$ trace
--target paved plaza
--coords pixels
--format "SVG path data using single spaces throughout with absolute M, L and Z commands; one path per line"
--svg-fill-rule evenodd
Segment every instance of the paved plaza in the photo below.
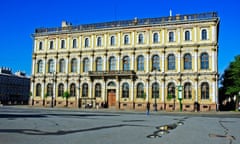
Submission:
M 2 106 L 0 109 L 0 144 L 84 144 L 178 144 L 240 144 L 240 118 L 239 113 L 196 113 L 182 113 L 153 112 L 152 111 L 148 117 L 144 112 L 133 112 L 102 110 L 86 110 L 76 109 L 72 110 L 64 109 L 25 108 L 17 107 L 8 107 Z

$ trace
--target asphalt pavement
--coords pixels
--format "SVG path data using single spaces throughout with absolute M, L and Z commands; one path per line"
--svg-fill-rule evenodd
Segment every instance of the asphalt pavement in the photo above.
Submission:
M 198 112 L 194 113 L 184 112 L 167 112 L 159 111 L 157 112 L 151 111 L 148 117 L 145 112 L 139 111 L 120 111 L 112 109 L 75 109 L 53 108 L 37 108 L 18 106 L 2 106 L 0 109 L 0 144 L 47 144 L 57 144 L 61 143 L 68 144 L 122 144 L 122 143 L 129 144 L 190 144 L 194 143 L 199 144 L 240 144 L 240 121 L 239 112 Z

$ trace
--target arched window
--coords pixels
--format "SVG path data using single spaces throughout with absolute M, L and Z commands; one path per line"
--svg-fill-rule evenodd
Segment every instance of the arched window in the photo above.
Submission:
M 97 83 L 95 86 L 95 97 L 101 97 L 101 84 Z
M 200 57 L 201 65 L 201 69 L 208 69 L 209 67 L 209 57 L 207 53 L 202 53 Z
M 62 83 L 58 85 L 58 96 L 60 97 L 61 96 L 62 98 L 64 91 L 64 85 Z
M 168 70 L 175 70 L 175 58 L 174 54 L 169 54 L 168 57 Z
M 201 99 L 209 99 L 209 84 L 206 82 L 205 82 L 201 84 Z
M 89 47 L 89 38 L 85 38 L 85 43 L 84 47 L 86 48 Z
M 70 96 L 76 96 L 76 86 L 73 82 L 70 86 Z
M 154 33 L 153 36 L 153 43 L 158 43 L 159 42 L 158 33 Z
M 128 98 L 129 96 L 129 84 L 127 83 L 123 83 L 122 88 L 122 98 Z
M 77 71 L 77 59 L 73 58 L 71 61 L 71 72 L 76 73 Z
M 65 73 L 65 60 L 63 59 L 62 58 L 59 62 L 59 72 L 61 73 Z
M 110 41 L 110 45 L 113 46 L 115 45 L 115 36 L 111 36 Z
M 124 56 L 126 57 L 123 57 L 123 70 L 126 71 L 130 70 L 130 60 L 128 56 Z
M 159 98 L 159 84 L 156 82 L 152 84 L 152 98 Z
M 124 37 L 124 45 L 128 45 L 129 43 L 129 37 L 130 36 L 126 35 Z
M 139 34 L 138 37 L 138 44 L 143 44 L 144 42 L 144 38 L 143 34 Z
M 191 83 L 185 83 L 184 86 L 184 99 L 191 99 L 192 98 L 192 94 Z
M 88 58 L 84 58 L 83 63 L 83 72 L 88 72 L 89 70 L 89 59 Z
M 201 32 L 201 39 L 203 40 L 207 40 L 207 30 L 205 29 L 204 28 Z
M 37 64 L 37 73 L 43 73 L 43 61 L 41 60 L 39 60 Z
M 154 70 L 160 70 L 160 60 L 158 55 L 154 55 L 152 58 L 152 70 L 156 69 Z
M 49 83 L 47 86 L 47 96 L 53 96 L 53 85 Z
M 190 54 L 185 54 L 184 57 L 184 70 L 188 70 L 192 69 L 192 59 Z
M 49 49 L 53 49 L 54 47 L 54 43 L 55 42 L 51 41 L 50 40 Z
M 116 70 L 116 61 L 115 57 L 111 56 L 113 57 L 110 57 L 109 62 L 109 70 L 111 71 Z
M 39 42 L 39 46 L 38 49 L 41 50 L 43 49 L 43 42 Z
M 61 47 L 62 49 L 65 48 L 65 40 L 61 40 Z
M 103 38 L 99 37 L 97 39 L 97 46 L 100 47 L 102 46 L 102 39 Z
M 141 55 L 137 57 L 137 70 L 140 71 L 144 71 L 144 57 Z
M 73 39 L 73 40 L 72 44 L 73 48 L 77 48 L 77 39 Z
M 137 98 L 144 98 L 145 97 L 144 94 L 144 85 L 141 83 L 140 82 L 137 86 Z
M 51 58 L 48 62 L 48 73 L 53 73 L 54 71 L 54 62 Z
M 82 97 L 88 97 L 88 84 L 84 83 L 86 84 L 83 84 L 82 89 Z
M 190 31 L 186 30 L 188 31 L 185 31 L 185 41 L 189 41 L 190 39 Z
M 102 71 L 102 58 L 98 57 L 96 60 L 96 71 Z
M 36 96 L 41 96 L 41 93 L 42 89 L 41 91 L 42 87 L 41 89 L 41 84 L 38 83 L 36 86 Z
M 169 97 L 167 98 L 175 98 L 175 87 L 174 83 L 169 83 L 168 86 L 167 90 L 168 90 L 167 96 Z
M 107 86 L 114 87 L 116 87 L 116 84 L 112 81 L 110 82 L 109 82 Z
M 174 32 L 169 32 L 169 42 L 174 42 Z

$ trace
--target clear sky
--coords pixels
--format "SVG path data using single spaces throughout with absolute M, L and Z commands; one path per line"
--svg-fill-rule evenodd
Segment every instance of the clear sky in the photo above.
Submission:
M 172 9 L 172 15 L 181 14 L 188 14 L 217 11 L 220 18 L 219 52 L 219 73 L 222 74 L 229 64 L 230 62 L 234 60 L 234 56 L 240 54 L 240 29 L 239 27 L 240 23 L 239 0 L 1 0 L 0 5 L 0 67 L 11 67 L 14 73 L 19 70 L 24 71 L 29 75 L 31 75 L 32 52 L 33 45 L 33 41 L 31 36 L 36 28 L 43 27 L 60 27 L 62 19 L 68 21 L 75 25 L 90 23 L 111 21 L 116 20 L 125 20 L 132 19 L 135 17 L 141 18 L 156 17 L 169 16 L 169 10 Z

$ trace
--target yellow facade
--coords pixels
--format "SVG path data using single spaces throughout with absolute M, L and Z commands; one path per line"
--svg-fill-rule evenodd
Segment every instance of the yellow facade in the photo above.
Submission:
M 218 100 L 218 36 L 219 18 L 215 12 L 198 14 L 144 19 L 142 19 L 74 26 L 70 25 L 63 21 L 61 28 L 55 28 L 37 29 L 33 35 L 34 39 L 34 43 L 32 73 L 32 85 L 31 90 L 33 94 L 32 100 L 32 104 L 38 106 L 53 106 L 84 107 L 90 103 L 94 108 L 104 104 L 111 108 L 145 110 L 148 102 L 151 104 L 151 109 L 157 108 L 159 110 L 178 110 L 180 109 L 188 111 L 198 110 L 202 111 L 217 110 Z M 183 96 L 181 103 L 178 97 L 179 93 L 178 86 L 183 86 L 182 96 Z M 70 96 L 67 101 L 62 96 L 65 91 L 70 92 Z M 198 109 L 194 104 L 198 104 Z M 154 68 L 158 68 L 157 72 Z M 174 97 L 169 98 L 170 95 Z

